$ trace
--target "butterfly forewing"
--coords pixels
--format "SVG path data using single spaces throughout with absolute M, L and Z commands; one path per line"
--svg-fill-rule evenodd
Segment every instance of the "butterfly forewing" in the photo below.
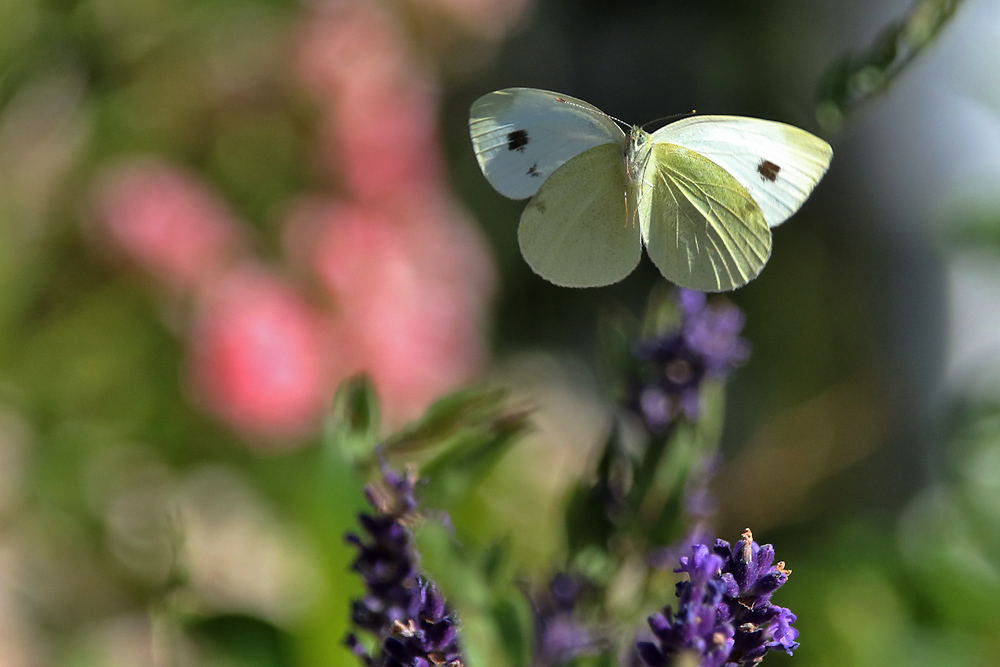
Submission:
M 605 144 L 625 145 L 625 136 L 616 123 L 595 107 L 575 98 L 537 89 L 511 88 L 490 93 L 480 98 L 472 105 L 470 115 L 470 133 L 479 165 L 490 184 L 503 195 L 515 199 L 523 199 L 534 195 L 546 179 L 567 161 L 589 149 Z
M 769 257 L 771 249 L 771 234 L 761 210 L 749 193 L 733 176 L 712 161 L 684 147 L 666 143 L 654 143 L 648 147 L 640 182 L 636 183 L 642 237 L 650 257 L 665 277 L 680 286 L 701 291 L 726 291 L 742 286 L 758 275 Z
M 593 148 L 574 158 L 555 171 L 527 205 L 522 215 L 518 233 L 519 242 L 523 257 L 537 274 L 557 285 L 571 287 L 590 287 L 606 285 L 619 281 L 633 271 L 641 258 L 641 243 L 638 230 L 627 221 L 625 193 L 627 186 L 627 178 L 621 150 L 615 145 L 604 145 Z
M 730 173 L 747 191 L 760 208 L 769 227 L 776 227 L 799 209 L 828 168 L 833 151 L 825 141 L 799 128 L 778 122 L 734 116 L 694 116 L 665 126 L 652 135 L 652 141 L 680 145 L 708 158 Z

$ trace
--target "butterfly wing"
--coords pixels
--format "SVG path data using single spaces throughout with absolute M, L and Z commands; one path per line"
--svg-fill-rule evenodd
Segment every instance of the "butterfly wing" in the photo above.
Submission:
M 604 144 L 625 145 L 625 135 L 615 122 L 595 107 L 580 100 L 548 91 L 526 88 L 510 88 L 487 94 L 473 103 L 470 113 L 470 134 L 479 165 L 490 184 L 502 194 L 513 199 L 523 199 L 534 195 L 545 180 L 567 161 L 589 149 Z
M 801 129 L 782 123 L 752 118 L 729 116 L 694 116 L 668 125 L 652 134 L 651 141 L 658 143 L 668 143 L 683 146 L 713 161 L 732 175 L 747 191 L 760 208 L 769 227 L 776 227 L 798 210 L 827 170 L 832 156 L 832 149 L 825 141 Z
M 518 233 L 519 243 L 524 259 L 537 274 L 556 285 L 571 287 L 591 287 L 607 285 L 621 280 L 635 268 L 641 258 L 641 243 L 638 229 L 628 221 L 626 200 L 627 178 L 622 153 L 617 145 L 605 144 L 590 149 L 568 161 L 552 173 L 527 205 L 522 215 Z
M 682 287 L 703 291 L 726 291 L 742 286 L 757 276 L 770 256 L 771 234 L 762 212 L 749 193 L 732 175 L 709 159 L 681 146 L 659 142 L 648 147 L 640 182 L 636 183 L 641 232 L 650 258 L 666 278 Z

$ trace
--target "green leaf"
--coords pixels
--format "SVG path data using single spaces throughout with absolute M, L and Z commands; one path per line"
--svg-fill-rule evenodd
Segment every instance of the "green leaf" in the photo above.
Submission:
M 225 664 L 243 665 L 247 667 L 292 667 L 296 664 L 289 636 L 273 625 L 257 618 L 243 615 L 232 614 L 211 617 L 188 625 L 188 630 L 192 637 L 218 662 Z
M 528 412 L 523 410 L 513 411 L 506 408 L 507 391 L 502 389 L 475 387 L 456 392 L 440 399 L 431 405 L 419 419 L 383 440 L 381 447 L 386 457 L 423 455 L 425 462 L 421 467 L 421 475 L 430 482 L 422 497 L 433 506 L 446 506 L 467 494 L 500 459 L 507 450 L 528 428 Z
M 499 417 L 491 422 L 478 427 L 468 426 L 452 438 L 449 445 L 437 456 L 421 468 L 421 473 L 429 479 L 429 485 L 424 495 L 427 501 L 439 506 L 449 506 L 472 493 L 482 480 L 502 458 L 513 444 L 527 431 L 526 414 Z
M 491 610 L 491 615 L 499 636 L 503 637 L 502 645 L 507 658 L 508 664 L 518 667 L 527 666 L 530 662 L 531 640 L 532 635 L 531 626 L 531 614 L 523 595 L 513 593 L 499 598 L 494 603 Z
M 384 446 L 387 454 L 414 453 L 440 445 L 466 428 L 484 424 L 498 419 L 501 414 L 506 396 L 506 391 L 502 389 L 475 387 L 453 393 L 434 402 L 418 420 L 386 439 Z
M 837 131 L 857 107 L 888 89 L 917 56 L 931 45 L 961 4 L 963 0 L 921 0 L 913 4 L 905 16 L 885 28 L 866 51 L 841 57 L 828 67 L 822 78 L 816 112 L 817 120 L 823 128 L 829 131 Z
M 510 544 L 509 540 L 495 543 L 484 550 L 482 561 L 482 570 L 484 578 L 487 582 L 494 583 L 499 581 L 510 561 Z
M 612 468 L 622 460 L 617 428 L 610 433 L 605 443 L 603 451 L 596 473 L 596 481 L 582 480 L 570 493 L 566 511 L 566 537 L 571 560 L 580 552 L 592 548 L 606 551 L 611 537 L 616 529 L 616 523 L 612 519 L 611 514 L 621 503 L 620 489 L 616 488 L 616 477 Z

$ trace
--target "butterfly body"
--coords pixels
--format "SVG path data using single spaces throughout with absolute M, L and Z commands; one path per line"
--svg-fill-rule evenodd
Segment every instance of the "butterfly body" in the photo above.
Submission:
M 800 129 L 777 122 L 730 116 L 692 116 L 649 133 L 634 125 L 627 135 L 613 119 L 586 102 L 548 91 L 514 87 L 485 95 L 472 105 L 469 130 L 481 169 L 498 192 L 514 199 L 532 198 L 522 215 L 518 233 L 522 255 L 535 272 L 555 284 L 576 287 L 607 285 L 626 277 L 640 261 L 643 246 L 664 277 L 681 286 L 704 291 L 725 291 L 744 285 L 758 275 L 771 253 L 771 230 L 799 208 L 828 167 L 832 152 L 827 143 Z

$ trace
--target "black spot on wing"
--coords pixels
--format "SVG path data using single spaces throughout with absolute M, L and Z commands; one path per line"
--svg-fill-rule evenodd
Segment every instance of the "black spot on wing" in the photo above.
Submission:
M 758 165 L 757 170 L 761 177 L 768 181 L 772 182 L 776 181 L 778 174 L 781 170 L 780 166 L 768 160 L 762 159 Z
M 526 174 L 533 177 L 537 177 L 541 175 L 537 168 L 539 164 L 535 163 L 527 170 Z
M 523 152 L 529 141 L 528 132 L 522 129 L 510 132 L 507 136 L 507 150 Z

